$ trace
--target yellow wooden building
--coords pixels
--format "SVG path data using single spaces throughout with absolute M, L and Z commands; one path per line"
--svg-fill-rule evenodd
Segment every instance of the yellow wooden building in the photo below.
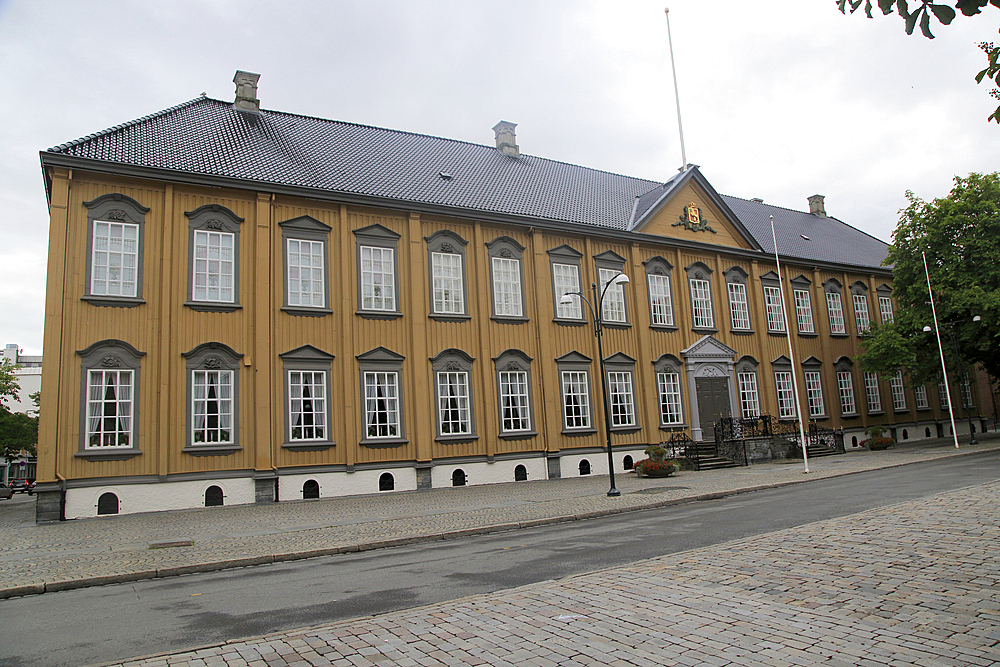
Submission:
M 892 316 L 892 272 L 881 265 L 887 245 L 825 214 L 823 197 L 812 197 L 808 213 L 718 194 L 695 165 L 662 182 L 622 176 L 519 153 L 513 123 L 499 122 L 493 147 L 260 109 L 256 75 L 238 72 L 235 103 L 202 97 L 41 153 L 51 216 L 38 465 L 38 520 L 226 504 L 253 503 L 607 473 L 601 373 L 590 305 L 569 294 L 603 287 L 621 272 L 629 282 L 611 284 L 603 301 L 603 344 L 616 472 L 676 431 L 706 441 L 719 417 L 764 414 L 794 420 L 793 373 L 807 421 L 844 431 L 847 450 L 857 447 L 866 425 L 886 424 L 908 438 L 937 437 L 944 420 L 937 388 L 909 387 L 903 377 L 875 377 L 853 367 L 862 330 Z M 774 217 L 782 272 L 778 277 L 769 221 Z

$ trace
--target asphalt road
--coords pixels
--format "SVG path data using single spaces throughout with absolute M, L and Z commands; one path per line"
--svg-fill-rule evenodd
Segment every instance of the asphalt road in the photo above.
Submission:
M 166 651 L 178 650 L 271 632 L 418 606 L 624 564 L 641 559 L 680 552 L 1000 479 L 1000 460 L 993 451 L 986 453 L 827 479 L 715 500 L 505 533 L 271 565 L 16 598 L 0 602 L 0 665 L 7 667 L 40 667 L 91 664 Z

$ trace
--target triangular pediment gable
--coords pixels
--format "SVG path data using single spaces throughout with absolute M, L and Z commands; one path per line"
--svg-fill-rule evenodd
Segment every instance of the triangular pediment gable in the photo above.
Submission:
M 636 360 L 621 352 L 617 352 L 610 356 L 605 358 L 605 363 L 630 364 L 635 365 Z
M 311 345 L 307 344 L 278 355 L 280 358 L 301 361 L 316 361 L 326 362 L 334 360 L 334 355 L 329 354 Z
M 687 349 L 680 352 L 687 360 L 693 357 L 702 358 L 728 359 L 731 360 L 736 356 L 736 351 L 708 334 L 700 339 Z
M 593 360 L 574 350 L 556 358 L 556 362 L 585 363 L 589 363 Z
M 632 223 L 631 231 L 689 241 L 695 241 L 709 244 L 760 250 L 760 246 L 736 215 L 703 176 L 697 166 L 689 166 L 682 174 L 669 183 L 641 197 L 636 201 L 645 200 L 642 207 L 637 204 Z M 650 195 L 661 194 L 653 203 L 649 204 Z
M 359 361 L 367 361 L 378 362 L 382 361 L 389 362 L 401 362 L 406 358 L 384 347 L 380 346 L 374 349 L 356 356 Z
M 594 259 L 600 261 L 605 261 L 615 263 L 623 263 L 627 260 L 610 249 L 594 256 Z
M 314 231 L 324 233 L 331 231 L 331 227 L 308 215 L 304 215 L 278 223 L 280 227 L 300 230 Z

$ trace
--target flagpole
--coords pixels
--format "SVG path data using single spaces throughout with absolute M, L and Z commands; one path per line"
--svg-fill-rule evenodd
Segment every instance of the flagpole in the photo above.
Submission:
M 792 342 L 792 337 L 788 321 L 787 311 L 784 298 L 784 289 L 781 283 L 782 279 L 782 274 L 776 238 L 773 215 L 770 215 L 770 222 L 775 259 L 779 278 L 779 294 L 782 314 L 788 345 L 795 405 L 799 424 L 800 438 L 804 463 L 804 473 L 809 473 L 808 454 L 808 445 L 805 436 L 796 375 L 796 365 Z
M 684 171 L 687 167 L 687 163 L 682 123 L 681 118 L 681 112 L 678 87 L 670 27 L 669 14 L 669 8 L 664 8 L 667 24 L 668 40 L 675 93 L 675 98 L 682 157 L 682 166 L 680 171 Z
M 925 252 L 922 251 L 923 262 L 934 323 L 936 337 L 938 345 L 943 375 L 943 383 L 945 387 L 948 402 L 951 425 L 955 448 L 959 449 L 959 444 L 955 422 L 953 406 L 943 352 L 934 299 L 929 276 L 929 272 Z

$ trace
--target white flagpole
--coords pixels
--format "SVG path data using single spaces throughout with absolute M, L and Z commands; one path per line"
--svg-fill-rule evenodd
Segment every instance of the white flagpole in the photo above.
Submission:
M 667 24 L 668 40 L 675 93 L 676 106 L 680 139 L 680 144 L 682 156 L 682 165 L 680 171 L 684 171 L 687 167 L 687 163 L 684 139 L 678 88 L 672 43 L 669 18 L 669 8 L 664 8 Z
M 936 308 L 932 292 L 925 252 L 922 251 L 922 256 L 930 301 L 939 351 L 943 375 L 943 383 L 945 387 L 948 402 L 951 425 L 955 448 L 959 448 L 959 443 L 956 430 L 953 406 L 950 392 L 947 372 L 944 358 L 942 345 L 936 312 Z
M 792 342 L 792 336 L 789 325 L 784 297 L 784 289 L 781 283 L 783 279 L 777 245 L 773 215 L 770 220 L 775 257 L 779 279 L 779 294 L 785 331 L 787 336 L 796 411 L 798 419 L 800 435 L 804 464 L 804 473 L 809 473 L 808 454 L 807 449 L 808 445 L 805 436 L 796 375 L 796 365 Z

